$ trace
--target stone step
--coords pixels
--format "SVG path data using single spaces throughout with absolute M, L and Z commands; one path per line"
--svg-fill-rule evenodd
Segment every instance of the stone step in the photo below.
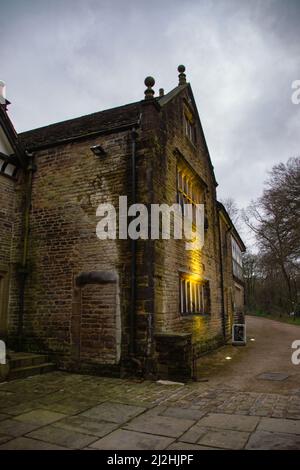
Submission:
M 53 371 L 56 369 L 56 365 L 54 363 L 48 362 L 44 362 L 44 363 L 25 367 L 21 367 L 12 369 L 10 369 L 9 376 L 9 380 L 29 377 L 35 375 L 37 375 Z
M 19 352 L 21 353 L 12 353 L 9 355 L 9 359 L 10 369 L 15 369 L 33 366 L 35 365 L 39 365 L 48 362 L 48 358 L 47 355 L 41 354 L 25 353 Z

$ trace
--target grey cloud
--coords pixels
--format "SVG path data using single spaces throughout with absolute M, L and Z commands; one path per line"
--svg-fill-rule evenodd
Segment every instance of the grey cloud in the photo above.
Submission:
M 177 84 L 177 64 L 184 63 L 193 89 L 219 184 L 219 196 L 234 197 L 241 207 L 260 194 L 267 170 L 275 163 L 300 153 L 299 136 L 300 107 L 291 103 L 291 82 L 300 78 L 299 30 L 300 1 L 255 0 L 249 1 L 225 0 L 151 1 L 115 1 L 89 0 L 17 1 L 1 1 L 0 31 L 2 47 L 1 78 L 7 82 L 8 97 L 12 102 L 10 113 L 18 131 L 24 130 L 137 100 L 143 97 L 145 76 L 150 74 L 156 77 L 156 90 L 163 86 L 167 92 Z

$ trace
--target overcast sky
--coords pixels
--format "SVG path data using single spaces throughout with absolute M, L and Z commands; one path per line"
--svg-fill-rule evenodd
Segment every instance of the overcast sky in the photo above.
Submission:
M 291 103 L 291 83 L 300 77 L 300 0 L 294 0 L 190 0 L 140 1 L 70 0 L 0 0 L 1 78 L 7 85 L 7 97 L 11 102 L 9 113 L 18 132 L 142 99 L 145 87 L 143 83 L 145 77 L 150 74 L 156 78 L 155 91 L 162 86 L 167 92 L 177 85 L 177 65 L 183 63 L 193 90 L 219 185 L 218 194 L 220 198 L 233 197 L 241 208 L 246 206 L 250 200 L 260 195 L 267 171 L 274 164 L 300 154 L 300 106 Z

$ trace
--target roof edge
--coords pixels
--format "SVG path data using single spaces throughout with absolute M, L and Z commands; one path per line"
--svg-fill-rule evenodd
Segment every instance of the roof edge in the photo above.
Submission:
M 112 134 L 112 133 L 125 131 L 133 128 L 134 127 L 139 127 L 140 124 L 138 120 L 137 120 L 128 124 L 120 126 L 117 126 L 105 129 L 101 129 L 88 133 L 77 135 L 63 139 L 59 139 L 55 141 L 44 144 L 40 144 L 29 146 L 25 150 L 32 151 L 38 151 L 48 149 L 53 147 L 70 143 L 87 139 L 95 137 L 102 135 Z

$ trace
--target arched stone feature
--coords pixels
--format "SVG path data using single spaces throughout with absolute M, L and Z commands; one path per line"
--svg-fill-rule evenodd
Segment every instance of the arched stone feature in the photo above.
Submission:
M 102 271 L 93 271 L 89 272 L 82 272 L 75 278 L 73 298 L 72 335 L 72 344 L 73 360 L 79 363 L 86 363 L 99 365 L 104 364 L 116 364 L 120 361 L 121 333 L 120 301 L 118 275 L 114 272 Z
M 116 283 L 118 279 L 117 274 L 113 272 L 105 271 L 93 271 L 89 272 L 83 272 L 78 276 L 76 278 L 76 286 L 81 287 L 82 287 L 87 284 L 97 284 Z

